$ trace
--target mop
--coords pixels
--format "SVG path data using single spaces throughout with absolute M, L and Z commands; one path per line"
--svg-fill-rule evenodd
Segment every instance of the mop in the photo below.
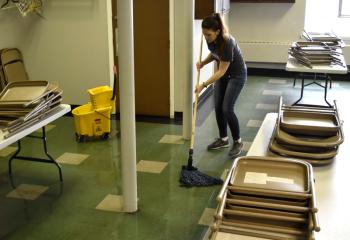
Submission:
M 181 174 L 179 182 L 180 182 L 180 186 L 186 187 L 190 187 L 197 186 L 195 187 L 204 186 L 220 185 L 224 182 L 220 178 L 212 177 L 201 172 L 193 166 L 193 154 L 194 142 L 196 123 L 197 107 L 198 101 L 198 97 L 199 93 L 196 91 L 195 97 L 195 101 L 193 113 L 192 124 L 192 129 L 191 140 L 187 165 L 182 166 Z M 199 58 L 199 62 L 201 62 L 202 52 L 203 38 L 202 34 L 201 38 Z M 198 70 L 197 77 L 197 81 L 196 85 L 200 84 L 199 83 L 200 77 L 200 70 Z

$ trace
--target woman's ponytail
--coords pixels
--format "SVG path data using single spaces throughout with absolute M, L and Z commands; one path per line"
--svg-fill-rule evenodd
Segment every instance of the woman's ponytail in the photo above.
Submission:
M 226 36 L 228 33 L 227 29 L 219 13 L 213 13 L 213 14 L 205 18 L 202 22 L 202 28 L 209 29 L 213 30 L 214 31 L 220 30 L 220 36 L 222 39 L 226 39 Z
M 222 55 L 224 50 L 224 46 L 226 42 L 229 38 L 229 35 L 226 27 L 219 13 L 215 13 L 207 17 L 203 20 L 201 25 L 202 27 L 202 29 L 209 29 L 216 32 L 216 31 L 220 30 L 220 32 L 218 36 L 217 45 L 219 46 L 217 46 L 219 54 Z

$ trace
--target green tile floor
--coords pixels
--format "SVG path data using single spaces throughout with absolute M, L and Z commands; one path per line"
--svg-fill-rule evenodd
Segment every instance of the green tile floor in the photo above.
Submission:
M 178 183 L 181 166 L 187 162 L 189 142 L 182 144 L 166 144 L 157 142 L 165 135 L 182 135 L 182 126 L 176 125 L 138 122 L 136 126 L 137 140 L 137 160 L 157 161 L 168 163 L 161 174 L 138 172 L 138 187 L 139 211 L 133 214 L 109 212 L 95 209 L 98 204 L 109 194 L 121 195 L 120 138 L 118 134 L 107 141 L 100 141 L 81 143 L 75 142 L 73 119 L 69 117 L 64 117 L 52 123 L 56 126 L 47 132 L 49 151 L 53 157 L 58 158 L 65 153 L 77 153 L 89 155 L 80 165 L 62 164 L 64 183 L 60 184 L 56 167 L 48 164 L 19 161 L 13 161 L 14 174 L 12 186 L 7 173 L 7 161 L 9 157 L 0 157 L 0 239 L 46 239 L 131 239 L 172 239 L 191 240 L 202 239 L 207 230 L 207 226 L 198 224 L 205 209 L 216 208 L 216 196 L 220 190 L 220 186 L 201 188 L 181 188 Z M 291 104 L 298 98 L 300 90 L 300 81 L 292 88 L 293 79 L 249 76 L 248 81 L 236 105 L 236 111 L 239 116 L 243 141 L 252 142 L 259 128 L 245 126 L 250 119 L 262 121 L 266 113 L 277 111 L 279 95 L 264 95 L 264 90 L 281 91 L 285 104 Z M 227 150 L 207 153 L 206 145 L 217 136 L 214 112 L 213 111 L 197 129 L 194 157 L 195 165 L 202 171 L 214 176 L 220 177 L 225 169 L 229 168 L 232 162 L 227 157 Z M 6 197 L 14 188 L 22 184 L 37 184 L 50 188 L 35 200 L 26 200 Z M 25 155 L 41 156 L 42 145 L 36 140 L 26 138 L 22 141 Z M 329 94 L 329 99 L 336 98 L 346 99 L 346 95 L 350 89 L 350 83 L 341 81 L 335 84 Z M 304 91 L 309 103 L 323 104 L 323 88 L 311 86 Z M 257 104 L 274 104 L 268 110 L 256 109 Z M 112 121 L 112 129 L 119 129 L 119 123 Z

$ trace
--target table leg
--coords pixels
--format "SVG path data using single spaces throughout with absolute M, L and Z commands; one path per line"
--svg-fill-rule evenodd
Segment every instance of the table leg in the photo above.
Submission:
M 44 152 L 47 157 L 47 159 L 38 158 L 23 156 L 19 156 L 18 154 L 20 153 L 21 149 L 21 143 L 19 139 L 18 143 L 18 147 L 17 151 L 13 154 L 9 160 L 8 164 L 9 168 L 9 175 L 12 176 L 12 162 L 14 159 L 30 161 L 39 162 L 49 163 L 53 164 L 58 168 L 60 181 L 62 182 L 63 180 L 62 172 L 61 167 L 55 160 L 48 152 L 47 145 L 47 141 L 45 127 L 43 127 L 42 130 L 42 136 L 33 136 L 29 135 L 28 137 L 39 139 L 41 139 L 43 144 L 44 150 Z
M 327 95 L 328 81 L 332 82 L 331 81 L 330 76 L 328 75 L 324 76 L 326 77 L 325 84 L 325 89 L 324 98 L 325 102 L 329 105 L 328 106 L 332 107 L 332 106 L 327 100 Z
M 300 102 L 303 97 L 304 85 L 304 76 L 305 75 L 301 74 L 302 83 L 301 84 L 301 93 L 300 97 L 297 101 L 292 104 L 292 106 L 298 104 Z

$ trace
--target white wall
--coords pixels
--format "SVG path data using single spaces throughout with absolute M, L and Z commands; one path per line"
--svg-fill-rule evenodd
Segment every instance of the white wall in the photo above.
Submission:
M 93 87 L 104 85 L 110 85 L 112 78 L 112 72 L 111 67 L 113 64 L 111 14 L 111 2 L 104 0 L 46 0 L 44 4 L 43 14 L 46 18 L 44 19 L 32 15 L 25 18 L 21 17 L 15 8 L 0 12 L 0 31 L 7 34 L 1 34 L 0 43 L 0 48 L 9 47 L 19 47 L 23 53 L 28 73 L 32 80 L 45 80 L 58 83 L 64 91 L 64 102 L 72 104 L 82 104 L 90 100 L 86 90 Z
M 299 39 L 300 34 L 304 28 L 305 8 L 305 0 L 296 0 L 294 4 L 288 3 L 231 3 L 230 16 L 230 22 L 229 26 L 231 34 L 238 40 L 246 61 L 259 62 L 282 62 L 287 60 L 287 51 L 290 43 Z
M 230 16 L 230 31 L 239 42 L 245 58 L 247 62 L 270 63 L 285 63 L 288 56 L 287 52 L 290 45 L 293 41 L 300 40 L 300 35 L 304 28 L 305 15 L 306 11 L 306 0 L 296 0 L 294 4 L 290 3 L 231 3 Z M 343 49 L 347 64 L 350 65 L 350 46 Z
M 280 41 L 285 42 L 297 40 L 304 26 L 305 8 L 305 0 L 296 0 L 294 4 L 288 3 L 231 3 L 230 16 L 230 22 L 229 27 L 232 34 L 240 41 Z
M 194 22 L 194 26 L 193 47 L 193 62 L 192 66 L 193 70 L 193 86 L 196 86 L 197 80 L 197 76 L 198 74 L 196 68 L 196 63 L 197 63 L 199 59 L 200 47 L 202 32 L 201 26 L 202 20 L 195 20 Z M 206 65 L 201 69 L 199 83 L 203 83 L 205 81 L 213 74 L 214 70 L 214 62 L 213 62 Z M 207 57 L 210 52 L 207 46 L 207 44 L 205 38 L 203 37 L 202 55 L 201 58 L 203 60 Z M 193 96 L 195 97 L 195 93 Z
M 185 5 L 186 7 L 185 0 L 175 0 L 174 3 L 174 12 L 175 24 L 174 28 L 175 32 L 174 37 L 174 47 L 175 51 L 174 56 L 174 65 L 175 63 L 174 70 L 174 108 L 175 112 L 182 112 L 184 103 L 184 84 L 186 73 L 184 72 L 185 66 L 184 67 L 185 62 L 186 54 L 184 46 L 187 44 L 185 42 L 187 38 L 184 37 L 184 27 L 186 23 L 185 20 Z

